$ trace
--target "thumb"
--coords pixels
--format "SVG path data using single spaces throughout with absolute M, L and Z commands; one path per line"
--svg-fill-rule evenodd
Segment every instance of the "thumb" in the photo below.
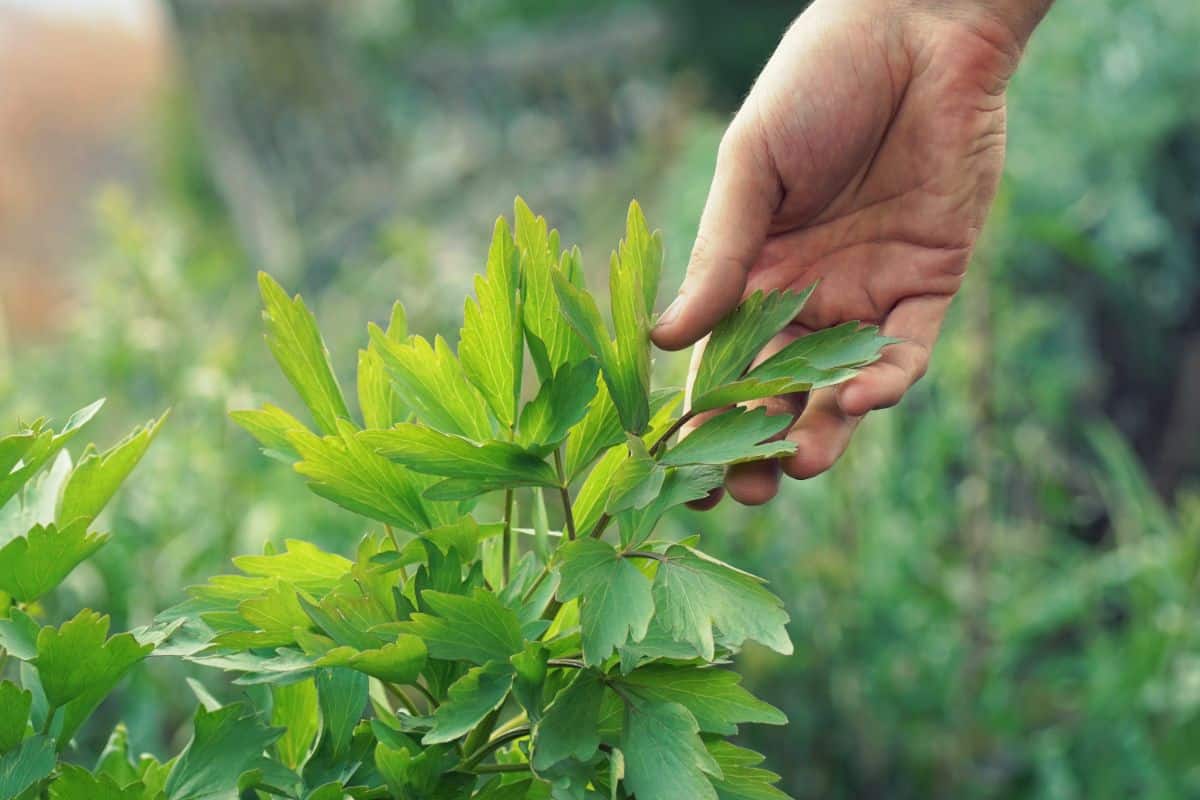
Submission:
M 718 321 L 735 308 L 742 298 L 749 270 L 760 254 L 781 190 L 762 136 L 744 134 L 745 126 L 735 119 L 721 143 L 714 175 L 685 277 L 676 299 L 661 316 L 652 334 L 653 341 L 662 349 L 677 350 L 692 344 L 711 331 Z

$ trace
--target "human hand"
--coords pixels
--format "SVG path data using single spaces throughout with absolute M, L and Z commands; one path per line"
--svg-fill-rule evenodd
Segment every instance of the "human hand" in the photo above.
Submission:
M 1049 0 L 974 1 L 817 0 L 788 31 L 721 141 L 716 170 L 680 295 L 661 317 L 652 337 L 661 348 L 678 349 L 695 343 L 745 297 L 757 289 L 801 289 L 820 281 L 798 318 L 763 351 L 764 358 L 800 336 L 853 319 L 880 325 L 883 334 L 905 340 L 885 349 L 880 360 L 843 385 L 772 401 L 778 412 L 799 415 L 787 436 L 798 448 L 786 459 L 733 466 L 725 486 L 734 498 L 746 504 L 764 503 L 777 493 L 782 472 L 802 480 L 827 470 L 843 453 L 858 422 L 869 411 L 893 406 L 924 373 L 946 309 L 960 285 L 1001 175 L 1005 141 L 1005 91 L 1025 41 Z M 693 352 L 693 375 L 703 345 Z

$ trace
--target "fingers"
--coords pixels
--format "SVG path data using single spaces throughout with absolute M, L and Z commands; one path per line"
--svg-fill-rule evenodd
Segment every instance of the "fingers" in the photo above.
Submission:
M 680 349 L 697 341 L 740 302 L 745 286 L 747 273 L 761 251 L 779 196 L 779 183 L 761 136 L 748 132 L 753 127 L 744 121 L 752 117 L 744 109 L 722 140 L 715 172 L 684 281 L 675 300 L 661 316 L 651 337 L 658 346 L 668 350 Z
M 903 396 L 926 372 L 931 351 L 950 301 L 949 297 L 931 295 L 904 300 L 890 313 L 882 331 L 886 335 L 905 340 L 885 348 L 879 360 L 866 368 L 856 377 L 838 387 L 837 394 L 841 409 L 849 416 L 859 417 L 872 410 L 887 408 L 897 405 Z
M 841 407 L 834 389 L 822 389 L 812 393 L 808 405 L 786 438 L 797 445 L 796 453 L 782 460 L 782 470 L 792 478 L 805 479 L 813 477 L 829 469 L 844 452 L 861 417 L 848 415 Z

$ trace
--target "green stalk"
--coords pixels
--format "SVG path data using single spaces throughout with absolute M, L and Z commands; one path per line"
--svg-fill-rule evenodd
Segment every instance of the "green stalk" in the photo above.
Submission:
M 554 461 L 558 479 L 566 529 L 568 539 L 572 541 L 576 539 L 576 531 L 571 502 L 561 453 L 561 449 L 555 449 L 554 454 Z

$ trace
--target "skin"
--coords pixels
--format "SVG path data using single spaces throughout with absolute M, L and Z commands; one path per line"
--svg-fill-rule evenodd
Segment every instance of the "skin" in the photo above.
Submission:
M 819 287 L 795 321 L 763 351 L 763 358 L 799 336 L 849 320 L 879 324 L 884 334 L 905 340 L 885 349 L 881 359 L 844 385 L 768 402 L 770 411 L 799 416 L 786 435 L 798 449 L 787 459 L 735 466 L 726 477 L 727 492 L 744 504 L 764 503 L 776 495 L 783 475 L 805 480 L 827 470 L 845 450 L 860 419 L 870 411 L 894 406 L 925 372 L 946 311 L 958 289 L 996 191 L 1003 164 L 1005 141 L 1005 92 L 1027 39 L 1049 6 L 1049 0 L 978 1 L 816 0 L 789 29 L 725 134 L 686 277 L 676 300 L 662 315 L 652 337 L 658 346 L 673 351 L 699 342 L 692 354 L 693 375 L 706 334 L 742 299 L 758 289 L 801 289 L 819 280 Z M 719 491 L 698 506 L 710 506 L 720 499 Z

